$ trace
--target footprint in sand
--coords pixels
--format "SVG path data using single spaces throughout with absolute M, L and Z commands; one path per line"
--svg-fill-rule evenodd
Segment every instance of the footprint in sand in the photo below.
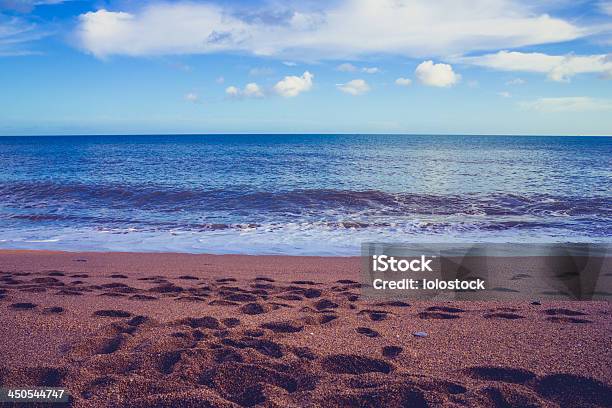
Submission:
M 253 302 L 257 300 L 257 296 L 251 294 L 245 293 L 236 293 L 224 297 L 223 300 L 234 302 Z
M 225 338 L 221 341 L 224 345 L 240 349 L 250 348 L 255 350 L 264 355 L 275 358 L 281 358 L 284 354 L 282 350 L 282 346 L 279 344 L 270 340 L 247 337 L 242 337 L 241 339 L 237 340 L 230 338 Z
M 243 363 L 244 359 L 241 354 L 237 351 L 233 349 L 229 348 L 221 348 L 213 351 L 213 358 L 215 362 L 219 364 L 229 362 Z
M 170 283 L 166 284 L 164 284 L 151 288 L 147 291 L 157 293 L 179 293 L 184 291 L 184 288 L 175 285 Z
M 440 312 L 451 313 L 461 313 L 466 311 L 464 310 L 459 308 L 444 306 L 433 306 L 427 308 L 426 311 Z
M 564 316 L 583 316 L 587 314 L 582 312 L 568 309 L 560 308 L 552 308 L 554 309 L 550 309 L 544 310 L 544 313 L 551 316 L 563 315 Z
M 43 314 L 60 314 L 64 312 L 65 311 L 64 308 L 57 306 L 53 307 L 44 308 L 42 311 Z
M 135 295 L 129 297 L 130 301 L 131 300 L 149 301 L 158 300 L 158 298 L 154 296 L 138 294 Z
M 403 348 L 399 346 L 384 346 L 382 350 L 382 355 L 387 358 L 394 358 L 398 356 L 403 350 Z
M 199 280 L 199 278 L 194 276 L 188 275 L 182 275 L 178 277 L 178 279 L 185 280 Z
M 231 301 L 225 300 L 215 299 L 208 303 L 209 305 L 214 306 L 235 306 L 239 305 L 239 303 Z
M 489 381 L 497 381 L 502 382 L 522 384 L 534 378 L 536 376 L 533 372 L 523 369 L 508 367 L 486 366 L 475 366 L 461 371 L 470 377 L 477 379 Z
M 291 282 L 292 284 L 301 285 L 317 285 L 317 283 L 313 281 L 305 280 L 296 280 Z
M 65 274 L 63 272 L 54 270 L 52 271 L 50 271 L 46 274 L 49 276 L 65 276 Z
M 287 294 L 285 295 L 281 295 L 275 296 L 278 298 L 283 300 L 292 301 L 300 301 L 304 299 L 300 296 L 295 294 Z
M 240 307 L 240 312 L 247 315 L 254 315 L 266 313 L 266 308 L 265 310 L 264 306 L 259 303 L 247 303 Z
M 13 303 L 8 306 L 16 310 L 30 310 L 36 308 L 37 306 L 36 304 L 27 302 L 24 302 L 20 303 Z
M 95 312 L 94 311 L 94 316 L 102 317 L 123 318 L 132 316 L 133 315 L 129 312 L 121 310 L 99 310 Z
M 456 319 L 460 318 L 460 316 L 456 314 L 445 313 L 441 312 L 435 312 L 423 311 L 425 312 L 420 312 L 418 315 L 419 318 L 427 320 L 432 319 L 441 319 L 443 320 Z
M 226 326 L 230 328 L 237 327 L 241 323 L 239 319 L 235 318 L 226 318 L 221 320 L 221 322 Z
M 255 289 L 270 290 L 275 289 L 275 286 L 271 284 L 267 283 L 254 283 L 250 285 L 250 286 Z
M 411 305 L 407 303 L 402 301 L 384 301 L 386 302 L 381 302 L 374 304 L 375 306 L 380 307 L 408 307 Z
M 280 366 L 273 368 L 264 366 L 260 364 L 250 364 L 234 362 L 227 362 L 206 370 L 200 375 L 199 383 L 215 390 L 226 399 L 241 406 L 253 406 L 265 403 L 268 399 L 269 388 L 277 387 L 288 393 L 292 393 L 306 388 L 312 389 L 306 386 L 314 381 L 307 381 L 307 375 L 299 369 L 284 369 Z
M 115 383 L 117 381 L 112 377 L 107 375 L 103 375 L 105 376 L 98 377 L 91 381 L 86 385 L 84 390 L 81 392 L 81 396 L 85 399 L 89 399 L 93 398 L 96 394 L 101 395 L 105 393 L 107 388 Z
M 220 283 L 236 282 L 238 281 L 234 278 L 219 278 L 221 279 L 216 279 L 215 282 Z
M 364 335 L 371 338 L 378 337 L 380 336 L 379 332 L 376 331 L 372 329 L 365 327 L 358 327 L 355 329 L 357 333 Z
M 321 362 L 321 364 L 324 370 L 334 374 L 363 374 L 373 372 L 378 372 L 386 374 L 391 373 L 393 366 L 382 360 L 362 356 L 347 354 L 338 354 L 325 357 Z
M 333 314 L 325 314 L 320 316 L 319 315 L 318 322 L 320 324 L 325 324 L 337 319 L 338 317 L 337 315 Z
M 177 323 L 187 325 L 193 328 L 205 328 L 217 330 L 222 329 L 220 322 L 216 318 L 209 316 L 206 316 L 197 318 L 193 317 L 189 317 L 181 320 Z
M 290 348 L 290 351 L 299 358 L 302 359 L 309 360 L 311 361 L 316 359 L 317 358 L 315 354 L 310 348 L 306 347 L 292 347 L 294 348 Z
M 304 326 L 294 322 L 288 321 L 280 321 L 276 322 L 268 322 L 260 325 L 261 328 L 268 329 L 276 333 L 294 333 L 299 332 L 303 330 Z
M 59 280 L 59 279 L 51 277 L 38 277 L 40 278 L 35 278 L 30 281 L 34 283 L 44 284 L 48 286 L 62 286 L 65 284 Z
M 515 313 L 505 312 L 490 312 L 492 313 L 487 313 L 482 317 L 489 319 L 500 319 L 513 320 L 526 318 L 523 316 Z
M 609 407 L 612 400 L 612 388 L 604 383 L 589 378 L 571 374 L 565 374 L 554 374 L 545 376 L 537 381 L 535 388 L 540 395 L 558 404 L 563 407 Z
M 271 282 L 275 282 L 275 280 L 271 278 L 267 277 L 257 277 L 253 280 L 258 281 Z
M 546 321 L 557 323 L 575 323 L 580 324 L 593 323 L 589 320 L 564 316 L 552 316 L 545 319 L 548 320 Z
M 338 304 L 330 300 L 326 299 L 322 299 L 316 302 L 312 305 L 316 308 L 315 309 L 320 311 L 328 309 L 333 309 L 338 307 Z
M 55 295 L 64 296 L 81 296 L 82 294 L 79 290 L 73 289 L 63 289 L 56 292 Z

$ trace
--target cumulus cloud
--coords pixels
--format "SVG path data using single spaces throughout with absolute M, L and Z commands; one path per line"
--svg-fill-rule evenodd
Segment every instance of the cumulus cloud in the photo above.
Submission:
M 307 71 L 301 76 L 287 76 L 283 79 L 276 83 L 274 87 L 275 92 L 280 95 L 284 97 L 294 97 L 300 94 L 300 93 L 308 91 L 312 88 L 314 75 Z
M 465 57 L 458 59 L 458 61 L 469 64 L 491 68 L 496 70 L 530 72 L 546 74 L 550 80 L 566 82 L 576 75 L 586 73 L 598 73 L 605 78 L 612 78 L 612 59 L 611 55 L 550 55 L 542 53 L 530 53 L 503 51 L 498 52 L 475 57 Z
M 348 59 L 370 54 L 390 54 L 414 57 L 459 55 L 480 50 L 500 49 L 567 41 L 593 34 L 596 29 L 592 27 L 579 27 L 575 23 L 535 12 L 526 2 L 519 0 L 376 0 L 338 0 L 317 5 L 316 9 L 309 3 L 289 2 L 280 13 L 273 3 L 263 6 L 255 12 L 240 12 L 237 5 L 187 2 L 142 2 L 134 9 L 99 10 L 81 15 L 76 33 L 82 48 L 99 57 L 114 55 L 129 55 L 198 54 L 218 52 L 244 52 L 287 59 Z
M 347 93 L 354 96 L 363 94 L 369 91 L 370 88 L 366 81 L 362 79 L 356 79 L 348 82 L 344 84 L 338 84 L 337 87 L 341 92 Z
M 405 78 L 401 77 L 395 80 L 395 84 L 399 86 L 409 86 L 412 84 L 412 80 L 408 78 Z
M 452 65 L 441 63 L 435 64 L 430 60 L 423 62 L 416 67 L 415 74 L 416 76 L 422 84 L 429 86 L 440 87 L 450 87 L 456 84 L 460 80 L 461 76 L 453 71 Z
M 243 91 L 243 94 L 247 97 L 253 97 L 257 98 L 265 96 L 262 90 L 258 84 L 254 83 L 248 83 L 245 87 Z
M 498 96 L 502 97 L 503 98 L 511 98 L 512 95 L 509 92 L 505 91 L 500 91 L 502 92 L 498 92 Z
M 535 100 L 522 102 L 520 106 L 525 109 L 529 110 L 533 110 L 541 112 L 550 112 L 554 113 L 565 112 L 607 111 L 612 111 L 612 100 L 602 99 L 581 96 L 579 97 L 559 97 L 539 98 Z
M 187 93 L 184 97 L 185 100 L 189 102 L 195 103 L 199 102 L 199 98 L 200 99 L 198 94 L 193 92 L 189 92 L 191 93 Z
M 233 85 L 226 88 L 225 91 L 226 94 L 232 97 L 237 97 L 239 96 L 241 92 L 240 89 Z
M 242 89 L 235 86 L 228 86 L 225 90 L 225 92 L 228 96 L 236 98 L 240 97 L 251 98 L 261 98 L 265 96 L 265 95 L 261 87 L 256 83 L 249 83 Z

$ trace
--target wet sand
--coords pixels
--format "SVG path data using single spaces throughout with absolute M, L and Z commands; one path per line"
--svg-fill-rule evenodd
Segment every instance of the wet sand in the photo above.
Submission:
M 612 310 L 607 302 L 424 302 L 400 302 L 366 298 L 360 294 L 360 258 L 110 253 L 71 253 L 32 251 L 0 251 L 0 386 L 61 386 L 69 389 L 74 407 L 227 407 L 250 406 L 283 407 L 419 407 L 423 406 L 544 407 L 608 406 L 612 400 Z

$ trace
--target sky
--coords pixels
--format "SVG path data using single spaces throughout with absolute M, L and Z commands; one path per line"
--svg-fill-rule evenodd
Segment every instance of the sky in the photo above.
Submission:
M 125 0 L 0 0 L 0 135 L 219 133 L 392 133 L 429 134 L 612 135 L 612 0 L 595 1 L 571 0 L 321 0 L 147 1 Z

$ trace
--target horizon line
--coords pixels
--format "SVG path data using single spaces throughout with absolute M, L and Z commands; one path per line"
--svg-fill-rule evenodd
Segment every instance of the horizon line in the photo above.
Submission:
M 0 138 L 21 137 L 119 137 L 123 136 L 136 137 L 167 136 L 431 136 L 435 137 L 442 136 L 462 136 L 485 137 L 498 137 L 502 136 L 509 137 L 602 137 L 607 138 L 612 137 L 612 134 L 536 134 L 478 133 L 389 133 L 367 132 L 362 133 L 348 132 L 298 132 L 294 133 L 282 132 L 227 132 L 225 133 L 89 133 L 81 134 L 77 133 L 63 134 L 0 134 Z

